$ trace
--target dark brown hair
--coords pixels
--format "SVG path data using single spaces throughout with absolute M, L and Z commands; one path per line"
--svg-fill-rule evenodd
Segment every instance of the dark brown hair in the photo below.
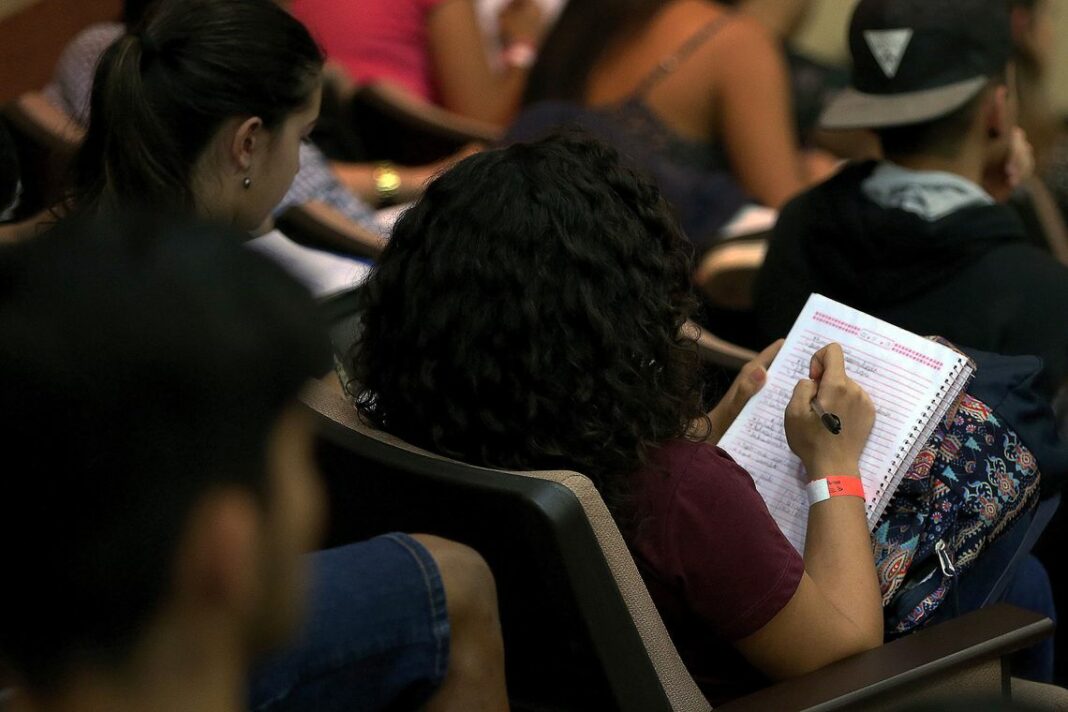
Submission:
M 236 116 L 259 116 L 269 130 L 307 103 L 320 80 L 323 55 L 303 25 L 269 0 L 165 0 L 151 7 L 147 16 L 133 31 L 116 41 L 101 58 L 94 80 L 89 128 L 75 166 L 71 205 L 78 211 L 91 213 L 133 202 L 176 210 L 195 210 L 191 170 L 224 120 Z
M 701 376 L 695 345 L 678 332 L 697 307 L 691 286 L 692 250 L 653 183 L 624 164 L 616 151 L 586 136 L 570 133 L 469 157 L 430 185 L 421 201 L 401 218 L 375 272 L 365 285 L 361 336 L 348 359 L 358 409 L 376 425 L 417 445 L 476 464 L 514 469 L 576 469 L 591 478 L 622 525 L 630 516 L 630 478 L 652 450 L 667 441 L 685 436 L 691 423 L 705 416 L 700 406 Z

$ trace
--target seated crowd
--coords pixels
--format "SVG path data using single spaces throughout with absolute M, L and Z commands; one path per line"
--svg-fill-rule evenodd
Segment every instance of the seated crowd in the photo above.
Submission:
M 607 507 L 689 672 L 713 705 L 884 645 L 890 633 L 863 496 L 831 496 L 810 506 L 803 552 L 786 539 L 746 470 L 716 444 L 762 385 L 786 335 L 810 293 L 820 293 L 922 335 L 940 335 L 994 371 L 1026 354 L 1024 377 L 984 380 L 981 395 L 1020 439 L 1045 501 L 1058 495 L 1068 470 L 1054 406 L 1068 379 L 1068 270 L 1027 227 L 1015 205 L 1035 168 L 1050 176 L 1054 139 L 1043 139 L 1037 159 L 1022 126 L 1039 125 L 1037 75 L 1047 0 L 860 0 L 850 20 L 851 85 L 829 100 L 815 129 L 800 122 L 792 107 L 810 100 L 782 45 L 806 12 L 807 1 L 656 0 L 477 3 L 473 0 L 127 0 L 122 21 L 89 27 L 64 51 L 51 85 L 21 104 L 72 156 L 59 201 L 20 208 L 18 147 L 0 123 L 0 394 L 13 416 L 2 441 L 17 470 L 2 545 L 11 579 L 0 615 L 0 703 L 13 709 L 508 710 L 503 631 L 493 570 L 475 549 L 434 535 L 393 532 L 327 550 L 313 423 L 299 397 L 310 380 L 329 381 L 368 425 L 442 457 L 503 470 L 573 470 L 590 478 Z M 386 81 L 424 103 L 507 132 L 500 146 L 471 145 L 417 167 L 339 160 L 313 143 L 320 113 L 351 99 L 355 87 Z M 857 478 L 878 409 L 846 369 L 849 353 L 831 342 L 816 351 L 781 414 L 788 442 L 810 481 Z M 702 363 L 696 325 L 716 331 L 700 299 L 700 263 L 752 209 L 765 209 L 775 222 L 747 321 L 753 340 L 768 346 L 728 380 Z M 321 304 L 275 257 L 246 248 L 278 225 L 309 225 L 336 259 L 374 261 L 368 277 L 345 295 L 359 308 L 352 340 L 331 346 Z M 1051 559 L 1017 567 L 1002 599 L 1054 617 L 1064 573 Z M 1012 674 L 1052 683 L 1054 647 L 1047 643 L 1021 655 Z M 411 204 L 389 228 L 381 199 Z M 839 433 L 826 426 L 821 408 L 850 425 Z

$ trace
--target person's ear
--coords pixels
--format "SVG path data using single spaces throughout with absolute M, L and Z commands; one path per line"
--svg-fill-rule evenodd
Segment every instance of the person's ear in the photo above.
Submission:
M 239 124 L 234 132 L 231 147 L 231 156 L 241 171 L 246 173 L 250 171 L 257 153 L 265 139 L 264 123 L 260 117 L 250 117 Z
M 252 617 L 263 594 L 261 577 L 262 525 L 260 508 L 252 494 L 236 487 L 216 491 L 203 498 L 192 513 L 179 548 L 175 573 L 175 595 L 192 607 L 222 611 L 231 615 L 237 620 L 245 621 Z

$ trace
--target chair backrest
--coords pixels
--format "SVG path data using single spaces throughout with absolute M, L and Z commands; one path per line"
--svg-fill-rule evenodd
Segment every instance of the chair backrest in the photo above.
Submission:
M 430 532 L 474 546 L 488 561 L 497 579 L 506 647 L 510 694 L 517 709 L 606 709 L 647 712 L 702 711 L 711 709 L 679 658 L 610 513 L 587 477 L 571 472 L 510 472 L 474 467 L 420 450 L 362 423 L 352 405 L 336 387 L 320 383 L 306 393 L 304 401 L 317 417 L 320 436 L 320 462 L 330 492 L 332 521 L 331 545 L 394 530 Z
M 765 258 L 768 246 L 767 235 L 757 235 L 729 239 L 716 244 L 703 255 L 698 266 L 695 279 L 713 306 L 734 311 L 748 311 L 753 309 L 753 289 L 755 278 Z

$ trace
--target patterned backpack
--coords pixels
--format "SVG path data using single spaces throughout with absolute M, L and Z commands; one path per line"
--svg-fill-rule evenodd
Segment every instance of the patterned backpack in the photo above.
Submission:
M 1018 422 L 1044 447 L 1046 422 L 1052 427 L 1052 413 L 1038 412 L 1043 407 L 1029 389 L 1037 361 L 1028 357 L 1004 357 L 971 352 L 980 365 L 974 381 L 946 415 L 911 466 L 873 534 L 874 554 L 883 601 L 886 636 L 893 639 L 927 624 L 957 587 L 960 575 L 972 568 L 979 557 L 1005 532 L 1034 509 L 1040 496 L 1040 475 L 1036 458 L 1012 425 Z M 977 383 L 987 363 L 993 365 L 994 388 Z M 999 405 L 992 407 L 975 395 L 977 390 Z M 1006 363 L 1014 379 L 996 380 L 1006 373 Z

